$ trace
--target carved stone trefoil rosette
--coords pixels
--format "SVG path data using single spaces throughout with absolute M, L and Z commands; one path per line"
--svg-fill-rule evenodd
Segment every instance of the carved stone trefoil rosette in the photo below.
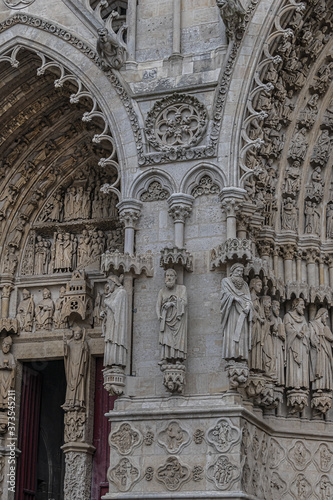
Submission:
M 210 269 L 213 270 L 217 268 L 224 264 L 228 261 L 239 260 L 244 260 L 248 261 L 252 260 L 253 256 L 252 249 L 252 241 L 248 239 L 238 238 L 229 238 L 226 242 L 211 250 L 210 259 Z
M 179 394 L 183 393 L 184 388 L 185 384 L 185 377 L 186 369 L 185 365 L 180 363 L 172 364 L 167 364 L 161 365 L 161 370 L 163 373 L 163 383 L 167 390 L 172 393 L 177 393 Z
M 176 247 L 171 248 L 167 247 L 160 251 L 161 255 L 160 260 L 160 267 L 166 269 L 174 265 L 181 265 L 186 271 L 191 272 L 193 271 L 193 256 L 185 249 L 180 249 Z
M 103 384 L 105 389 L 108 391 L 111 396 L 118 396 L 122 395 L 124 391 L 125 385 L 126 376 L 123 368 L 119 366 L 114 366 L 109 368 L 105 368 L 103 371 L 104 382 Z
M 114 271 L 131 272 L 136 276 L 142 275 L 143 271 L 148 277 L 152 277 L 154 272 L 153 263 L 153 258 L 152 254 L 148 253 L 143 255 L 131 255 L 127 253 L 122 253 L 116 250 L 112 252 L 107 251 L 102 255 L 101 260 L 101 270 L 106 273 Z

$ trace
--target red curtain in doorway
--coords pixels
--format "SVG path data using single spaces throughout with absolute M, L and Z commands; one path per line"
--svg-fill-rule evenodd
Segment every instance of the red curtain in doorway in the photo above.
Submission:
M 37 461 L 38 447 L 39 425 L 41 398 L 42 378 L 39 372 L 33 370 L 27 366 L 23 366 L 23 373 L 21 397 L 20 412 L 20 420 L 18 438 L 18 447 L 21 452 L 18 459 L 17 478 L 16 487 L 15 500 L 35 500 L 36 496 L 37 478 Z
M 94 425 L 93 444 L 96 449 L 93 460 L 92 491 L 91 500 L 101 500 L 101 497 L 108 492 L 107 471 L 110 459 L 109 452 L 108 438 L 111 428 L 111 424 L 104 415 L 109 411 L 113 409 L 116 396 L 111 397 L 103 386 L 103 358 L 96 358 L 96 372 L 94 414 Z

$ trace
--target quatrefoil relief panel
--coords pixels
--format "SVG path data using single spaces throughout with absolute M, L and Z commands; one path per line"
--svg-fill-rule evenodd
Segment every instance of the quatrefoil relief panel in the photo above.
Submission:
M 145 130 L 148 141 L 156 150 L 165 151 L 172 149 L 187 148 L 195 146 L 199 143 L 202 138 L 207 127 L 208 119 L 208 115 L 205 106 L 196 98 L 190 95 L 174 93 L 155 103 L 152 109 L 148 112 L 145 125 Z

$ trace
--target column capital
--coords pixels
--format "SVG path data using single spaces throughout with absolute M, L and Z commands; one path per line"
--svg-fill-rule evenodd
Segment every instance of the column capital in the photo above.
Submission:
M 243 203 L 245 196 L 246 192 L 243 188 L 229 187 L 227 188 L 223 188 L 220 194 L 221 205 L 222 209 L 226 211 L 227 215 L 235 217 L 237 212 L 239 211 Z
M 120 221 L 124 223 L 125 228 L 135 228 L 135 223 L 139 218 L 141 214 L 141 209 L 143 204 L 139 200 L 133 199 L 124 199 L 118 203 L 116 207 L 118 208 Z
M 173 219 L 175 223 L 180 222 L 184 224 L 185 220 L 191 214 L 194 198 L 194 197 L 190 195 L 182 193 L 174 193 L 168 198 L 169 210 L 169 214 Z

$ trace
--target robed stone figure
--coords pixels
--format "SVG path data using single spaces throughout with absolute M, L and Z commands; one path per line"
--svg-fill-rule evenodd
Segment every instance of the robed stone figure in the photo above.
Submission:
M 86 390 L 87 374 L 89 358 L 89 349 L 88 344 L 83 335 L 82 329 L 78 326 L 73 329 L 73 335 L 68 341 L 64 336 L 64 360 L 67 385 L 65 402 L 63 406 L 64 410 L 84 409 L 86 405 Z
M 309 374 L 309 327 L 304 315 L 305 304 L 302 298 L 296 298 L 292 304 L 292 310 L 284 315 L 284 323 L 286 335 L 286 362 L 287 366 L 286 375 L 286 387 L 297 389 L 309 389 Z
M 15 380 L 16 363 L 13 355 L 10 351 L 12 344 L 12 338 L 9 336 L 3 339 L 2 345 L 2 349 L 0 352 L 0 410 L 8 410 L 8 392 L 14 388 Z
M 249 356 L 249 350 L 251 343 L 251 322 L 253 311 L 253 307 L 249 288 L 243 277 L 244 265 L 236 263 L 230 268 L 230 277 L 222 279 L 221 300 L 222 328 L 223 341 L 222 350 L 222 357 L 227 360 L 233 359 L 236 360 L 248 360 Z
M 17 319 L 19 323 L 21 330 L 30 332 L 32 331 L 35 306 L 33 298 L 29 290 L 25 289 L 22 291 L 23 296 L 23 300 L 19 303 L 17 311 Z
M 327 326 L 328 312 L 326 308 L 320 308 L 317 313 L 314 320 L 310 322 L 310 335 L 311 349 L 310 354 L 311 368 L 310 372 L 313 390 L 325 390 L 329 391 L 333 390 L 333 335 L 329 327 Z
M 161 360 L 160 364 L 167 362 L 181 362 L 186 359 L 187 351 L 187 304 L 188 306 L 186 286 L 176 284 L 177 278 L 177 272 L 173 269 L 168 269 L 165 273 L 165 287 L 159 291 L 156 307 L 156 311 L 160 324 L 159 342 L 161 346 Z
M 105 342 L 104 361 L 103 363 L 105 367 L 110 367 L 115 365 L 124 367 L 126 366 L 127 350 L 128 320 L 128 298 L 127 293 L 123 285 L 123 274 L 120 277 L 114 276 L 109 277 L 104 289 L 104 310 L 100 313 L 103 319 L 102 326 L 102 330 Z

